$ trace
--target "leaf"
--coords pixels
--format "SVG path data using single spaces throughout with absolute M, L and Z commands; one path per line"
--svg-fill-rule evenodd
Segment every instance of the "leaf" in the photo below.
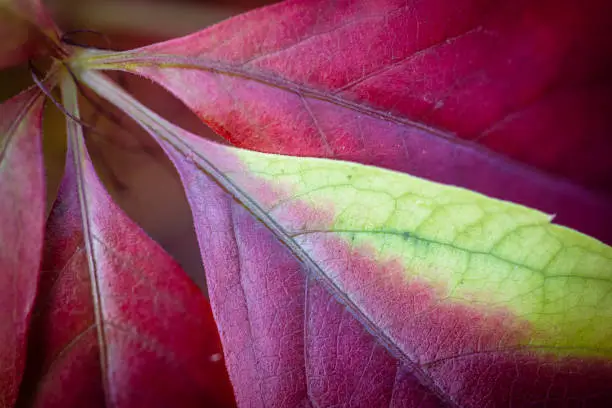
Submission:
M 612 109 L 609 103 L 612 35 L 607 16 L 612 12 L 612 3 L 604 1 L 513 1 L 494 2 L 477 0 L 377 1 L 334 2 L 314 0 L 286 2 L 248 13 L 192 35 L 124 53 L 84 52 L 79 63 L 88 68 L 119 69 L 145 76 L 170 90 L 216 131 L 237 146 L 274 153 L 335 158 L 380 166 L 459 186 L 556 214 L 558 222 L 612 243 L 611 186 L 612 123 L 609 119 Z
M 64 178 L 47 224 L 40 289 L 29 347 L 28 366 L 20 399 L 21 406 L 67 407 L 96 406 L 128 407 L 209 406 L 233 406 L 233 395 L 225 370 L 215 326 L 208 302 L 197 287 L 171 258 L 130 220 L 121 211 L 111 200 L 98 179 L 86 152 L 80 126 L 73 122 L 68 122 L 69 151 Z M 64 103 L 68 111 L 78 117 L 75 87 L 68 76 L 63 83 Z
M 224 342 L 228 367 L 240 406 L 462 406 L 605 406 L 612 397 L 609 384 L 612 379 L 612 248 L 586 235 L 551 223 L 551 216 L 516 204 L 492 199 L 465 189 L 435 183 L 402 173 L 348 162 L 265 154 L 214 144 L 171 125 L 97 73 L 83 72 L 80 77 L 93 89 L 126 112 L 154 136 L 178 168 L 192 208 L 216 318 Z
M 0 36 L 3 40 L 0 44 L 0 69 L 25 62 L 34 55 L 41 52 L 51 44 L 57 45 L 59 41 L 58 30 L 40 0 L 0 0 Z
M 29 89 L 0 105 L 0 301 L 0 406 L 12 406 L 15 401 L 25 365 L 26 343 L 26 335 L 35 297 L 42 248 L 45 198 L 41 137 L 42 98 L 37 89 Z

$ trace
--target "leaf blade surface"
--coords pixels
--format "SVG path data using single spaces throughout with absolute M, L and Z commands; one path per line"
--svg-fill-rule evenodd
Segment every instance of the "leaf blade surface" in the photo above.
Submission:
M 553 251 L 539 232 L 521 234 L 519 225 L 506 250 L 521 242 L 526 246 L 540 240 L 545 250 L 518 251 L 548 264 L 556 256 L 561 271 L 551 272 L 549 286 L 519 266 L 503 267 L 475 251 L 465 264 L 466 271 L 456 267 L 462 263 L 451 255 L 453 251 L 441 251 L 406 230 L 394 229 L 376 245 L 359 240 L 368 232 L 344 228 L 334 232 L 321 226 L 329 217 L 329 201 L 323 195 L 295 201 L 279 199 L 284 204 L 275 208 L 272 218 L 293 241 L 293 245 L 278 245 L 278 232 L 262 231 L 261 220 L 233 203 L 227 210 L 231 228 L 237 247 L 234 255 L 247 310 L 245 325 L 251 326 L 257 372 L 261 371 L 259 385 L 269 382 L 287 372 L 267 372 L 258 365 L 267 366 L 279 350 L 290 352 L 302 342 L 304 361 L 306 394 L 315 407 L 356 401 L 382 407 L 392 402 L 401 407 L 415 402 L 399 396 L 402 390 L 441 406 L 481 406 L 483 400 L 493 404 L 522 403 L 541 398 L 552 404 L 572 397 L 595 405 L 603 403 L 610 371 L 609 318 L 610 250 L 601 243 L 594 244 L 597 261 L 584 263 L 586 272 L 602 275 L 575 287 L 575 276 L 562 275 L 579 261 L 569 254 L 569 259 Z M 228 259 L 227 247 L 202 243 L 218 240 L 217 223 L 201 205 L 202 186 L 212 187 L 205 181 L 197 159 L 179 162 L 185 151 L 173 156 L 189 190 L 196 220 L 203 254 L 221 253 Z M 268 187 L 249 177 L 237 184 L 260 205 L 269 200 L 270 191 L 285 190 L 286 186 Z M 284 332 L 295 335 L 286 325 L 294 325 L 295 318 L 301 326 L 302 341 L 282 343 L 271 348 L 267 339 L 277 333 L 269 327 L 278 320 Z M 301 286 L 293 286 L 295 266 L 279 253 L 288 252 L 296 256 L 294 246 L 299 247 L 302 277 Z M 262 392 L 266 403 L 274 403 L 278 390 L 245 389 L 242 379 L 242 402 Z M 228 151 L 208 150 L 201 144 L 193 150 L 209 159 L 229 156 Z M 297 307 L 278 292 L 285 289 L 304 303 Z M 534 386 L 540 368 L 550 365 L 552 369 Z M 227 288 L 211 282 L 220 297 L 227 298 Z M 396 248 L 404 241 L 413 241 L 413 250 Z M 548 223 L 549 218 L 541 213 L 535 225 Z M 483 384 L 476 378 L 494 375 L 498 376 Z M 550 304 L 540 304 L 542 293 L 550 296 Z M 289 159 L 307 173 L 309 165 Z M 243 372 L 241 358 L 231 371 Z M 393 255 L 394 249 L 404 253 L 401 262 Z M 318 271 L 313 272 L 303 257 L 308 257 Z M 514 376 L 515 362 L 520 361 L 520 374 Z M 375 228 L 369 232 L 376 238 L 382 233 Z M 564 391 L 547 394 L 550 386 Z M 312 212 L 312 202 L 324 205 Z M 360 205 L 371 198 L 354 198 Z M 227 343 L 236 345 L 236 338 L 226 338 Z M 227 308 L 226 300 L 215 297 L 212 302 L 223 302 Z M 245 170 L 233 168 L 225 171 L 241 173 Z M 427 281 L 428 270 L 436 279 Z M 567 249 L 571 252 L 573 243 L 570 237 Z M 292 311 L 280 310 L 276 302 Z M 261 293 L 267 288 L 268 302 Z M 292 373 L 294 360 L 286 369 Z M 362 381 L 373 375 L 367 386 Z M 215 269 L 208 260 L 207 270 Z M 526 265 L 536 259 L 523 259 Z M 608 254 L 599 258 L 600 249 Z M 590 306 L 581 302 L 591 298 Z M 286 171 L 286 162 L 278 167 Z M 303 230 L 291 230 L 298 224 Z M 372 333 L 377 342 L 367 338 Z
M 141 123 L 165 148 L 180 173 L 192 208 L 216 316 L 227 350 L 227 357 L 239 404 L 282 406 L 308 404 L 318 406 L 365 401 L 374 406 L 407 406 L 421 400 L 440 406 L 520 405 L 529 403 L 556 404 L 574 400 L 597 406 L 609 398 L 607 383 L 611 375 L 610 274 L 612 270 L 612 248 L 594 239 L 551 223 L 550 216 L 525 207 L 484 197 L 471 191 L 433 183 L 401 173 L 341 161 L 269 155 L 217 145 L 181 131 L 147 109 L 97 74 L 82 74 L 86 82 Z
M 0 405 L 7 406 L 14 404 L 25 366 L 26 338 L 30 317 L 34 304 L 41 258 L 43 235 L 45 196 L 41 141 L 42 95 L 35 89 L 30 89 L 3 103 L 0 107 L 0 198 L 0 286 L 2 290 L 0 307 Z
M 106 69 L 122 69 L 148 77 L 170 90 L 216 131 L 237 146 L 274 153 L 342 159 L 391 168 L 441 182 L 453 184 L 557 214 L 557 221 L 611 243 L 612 221 L 605 210 L 610 206 L 609 157 L 611 151 L 608 95 L 611 89 L 606 71 L 611 67 L 609 26 L 603 17 L 610 6 L 604 2 L 505 2 L 501 4 L 480 1 L 442 2 L 376 2 L 331 3 L 322 1 L 288 2 L 252 12 L 193 35 L 121 54 L 94 56 L 84 65 Z
M 209 304 L 199 289 L 170 257 L 127 217 L 111 199 L 98 179 L 84 147 L 79 124 L 69 123 L 69 152 L 64 179 L 47 224 L 41 288 L 35 315 L 28 367 L 21 403 L 25 406 L 50 406 L 67 407 L 93 404 L 97 406 L 200 406 L 204 402 L 216 406 L 231 406 L 233 398 L 221 356 L 221 348 Z M 66 107 L 78 117 L 75 88 L 67 84 Z

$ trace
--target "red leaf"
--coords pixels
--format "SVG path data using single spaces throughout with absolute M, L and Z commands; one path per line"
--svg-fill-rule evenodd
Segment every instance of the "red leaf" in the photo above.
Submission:
M 575 285 L 584 279 L 597 287 L 609 285 L 609 247 L 571 231 L 578 241 L 549 254 L 551 260 L 522 274 L 519 270 L 546 250 L 532 247 L 517 255 L 520 261 L 498 271 L 496 262 L 502 258 L 481 260 L 487 272 L 500 277 L 495 291 L 484 283 L 490 276 L 469 275 L 480 266 L 439 259 L 430 263 L 436 256 L 435 240 L 403 237 L 399 241 L 414 239 L 412 257 L 422 270 L 407 270 L 403 261 L 392 257 L 400 244 L 384 229 L 345 230 L 332 228 L 338 219 L 323 223 L 327 211 L 334 214 L 334 200 L 317 210 L 312 202 L 291 191 L 285 197 L 279 192 L 284 184 L 266 185 L 260 178 L 288 176 L 294 185 L 316 178 L 315 186 L 329 186 L 325 177 L 348 184 L 342 163 L 322 175 L 311 172 L 313 160 L 294 159 L 295 167 L 287 157 L 257 155 L 248 157 L 263 164 L 249 172 L 247 162 L 240 161 L 246 154 L 199 139 L 171 125 L 98 74 L 81 72 L 84 81 L 143 125 L 164 147 L 179 171 L 191 204 L 215 314 L 224 341 L 228 366 L 239 404 L 253 406 L 333 406 L 337 405 L 390 406 L 605 406 L 611 398 L 609 386 L 612 374 L 609 356 L 610 325 L 603 324 L 592 349 L 578 344 L 582 336 L 573 333 L 560 342 L 541 343 L 539 338 L 549 325 L 557 332 L 559 319 L 574 313 L 588 323 L 591 316 L 609 316 L 611 309 L 607 290 L 586 293 Z M 487 304 L 486 297 L 494 297 L 514 282 L 543 276 L 562 278 L 541 301 L 537 289 L 526 283 L 527 292 L 512 292 L 524 315 L 537 315 L 543 318 L 531 328 L 529 319 L 504 308 L 513 302 Z M 562 250 L 587 248 L 591 243 L 602 255 L 573 268 L 560 268 L 571 275 L 549 275 L 546 268 Z M 472 280 L 475 292 L 462 298 L 458 291 L 450 294 L 421 279 L 428 269 L 432 275 L 448 276 L 456 268 L 461 279 Z M 340 235 L 358 232 L 383 236 L 384 257 L 373 248 L 361 248 Z M 385 175 L 370 168 L 360 184 L 362 192 Z M 452 240 L 451 251 L 466 251 L 477 257 L 486 253 Z M 476 241 L 486 243 L 493 230 L 478 223 Z M 532 302 L 542 302 L 542 308 L 521 307 Z M 545 215 L 538 214 L 537 225 L 549 222 Z M 365 218 L 377 210 L 362 206 Z M 486 288 L 482 299 L 475 295 L 480 285 Z M 585 299 L 593 300 L 598 307 L 586 306 Z M 299 204 L 292 217 L 289 204 Z M 602 270 L 589 270 L 589 265 L 602 265 Z M 556 227 L 559 234 L 571 233 L 567 229 Z M 490 244 L 495 248 L 508 234 Z M 548 303 L 560 305 L 558 309 L 547 309 Z M 461 195 L 461 203 L 471 202 L 467 196 Z M 410 211 L 403 209 L 405 218 L 410 221 Z M 364 202 L 349 201 L 353 208 Z M 579 314 L 588 308 L 594 315 Z M 580 322 L 579 334 L 587 326 Z
M 612 67 L 611 3 L 604 1 L 518 1 L 493 2 L 476 0 L 382 1 L 333 2 L 314 0 L 287 2 L 248 13 L 193 35 L 121 54 L 97 57 L 90 65 L 137 72 L 167 87 L 214 129 L 237 146 L 270 152 L 345 159 L 399 170 L 441 182 L 458 185 L 496 197 L 517 202 L 557 215 L 556 221 L 612 243 L 611 190 L 612 131 L 609 72 Z M 515 160 L 507 160 L 475 145 L 474 140 Z
M 199 289 L 170 257 L 142 231 L 113 203 L 101 184 L 85 151 L 80 128 L 70 121 L 68 130 L 70 146 L 64 179 L 47 224 L 42 275 L 30 343 L 27 369 L 21 396 L 24 405 L 51 407 L 109 406 L 120 407 L 216 406 L 233 406 L 233 395 L 223 363 L 216 327 L 207 301 Z M 75 100 L 69 96 L 66 103 L 68 111 L 75 112 Z M 70 91 L 76 96 L 75 88 L 65 88 Z
M 557 221 L 612 243 L 610 140 L 612 107 L 609 102 L 610 34 L 607 18 L 610 6 L 603 2 L 506 1 L 337 2 L 289 2 L 240 17 L 188 37 L 121 54 L 84 56 L 84 66 L 133 71 L 159 82 L 173 92 L 222 135 L 241 147 L 288 154 L 322 156 L 373 164 L 476 190 L 557 214 Z M 344 288 L 332 288 L 312 279 L 312 271 L 304 268 L 280 240 L 242 207 L 202 173 L 202 156 L 210 159 L 210 152 L 183 135 L 193 146 L 185 152 L 161 138 L 182 176 L 192 208 L 213 304 L 239 404 L 259 406 L 324 406 L 346 404 L 413 406 L 605 406 L 610 399 L 610 362 L 576 358 L 546 360 L 520 347 L 506 353 L 481 353 L 481 344 L 492 340 L 488 334 L 470 337 L 472 328 L 482 326 L 483 317 L 446 309 L 429 286 L 393 284 L 393 265 L 374 265 L 334 240 L 321 250 L 323 259 L 352 266 L 342 271 Z M 350 296 L 360 301 L 346 302 L 351 315 L 336 301 Z M 488 150 L 461 139 L 478 139 Z M 608 283 L 609 270 L 600 271 Z M 510 161 L 490 150 L 512 157 Z
M 42 250 L 45 197 L 41 142 L 41 128 L 42 98 L 37 89 L 30 89 L 0 105 L 0 286 L 1 290 L 0 299 L 0 406 L 12 406 L 15 401 L 25 365 L 26 343 L 26 336 L 35 297 Z

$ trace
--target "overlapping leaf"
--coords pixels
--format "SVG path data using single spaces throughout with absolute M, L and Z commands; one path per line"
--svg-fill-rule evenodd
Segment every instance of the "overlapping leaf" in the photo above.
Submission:
M 22 406 L 66 407 L 95 406 L 131 407 L 231 405 L 233 397 L 226 376 L 215 326 L 208 303 L 198 288 L 168 255 L 123 214 L 110 198 L 99 181 L 85 150 L 80 125 L 69 121 L 69 152 L 64 179 L 47 224 L 41 282 L 30 339 L 27 369 L 20 396 Z M 66 108 L 77 115 L 76 92 L 68 76 L 64 85 Z
M 345 170 L 311 172 L 307 161 L 276 160 L 277 165 L 254 171 L 232 152 L 195 141 L 178 130 L 151 125 L 148 130 L 161 136 L 183 179 L 192 207 L 214 306 L 239 403 L 258 406 L 365 404 L 375 406 L 598 405 L 609 401 L 609 247 L 602 254 L 587 255 L 582 244 L 576 246 L 548 229 L 549 218 L 539 213 L 490 213 L 473 195 L 449 204 L 423 193 L 424 185 L 397 201 L 401 186 L 386 190 L 377 173 L 356 194 Z M 558 221 L 611 243 L 609 172 L 610 134 L 608 34 L 605 2 L 482 2 L 478 1 L 368 2 L 310 2 L 289 2 L 235 19 L 189 37 L 121 54 L 85 53 L 81 67 L 129 70 L 155 80 L 173 92 L 222 135 L 235 144 L 269 152 L 346 159 L 407 172 L 535 207 L 556 215 Z M 540 170 L 510 161 L 462 139 L 472 139 Z M 321 188 L 302 197 L 295 191 L 317 182 Z M 203 172 L 224 186 L 220 190 Z M 145 122 L 142 110 L 132 115 Z
M 611 247 L 577 232 L 553 224 L 546 214 L 464 190 L 429 182 L 401 173 L 344 162 L 268 155 L 216 145 L 191 135 L 164 121 L 99 75 L 87 73 L 81 75 L 88 84 L 142 124 L 162 144 L 177 167 L 191 203 L 217 319 L 226 348 L 227 359 L 239 404 L 254 406 L 330 406 L 340 404 L 378 406 L 485 406 L 579 404 L 595 407 L 610 400 L 612 344 Z
M 477 0 L 379 1 L 334 2 L 314 0 L 287 2 L 249 13 L 193 35 L 121 54 L 106 54 L 86 65 L 125 70 L 143 75 L 165 86 L 190 107 L 217 132 L 238 146 L 269 152 L 345 159 L 394 169 L 520 203 L 557 215 L 557 221 L 612 243 L 610 160 L 612 152 L 609 96 L 611 60 L 610 3 L 605 1 L 513 1 L 494 2 Z M 525 164 L 509 161 L 475 145 L 474 141 Z
M 551 215 L 407 175 L 458 185 L 556 214 L 558 222 L 612 243 L 610 172 L 610 38 L 606 2 L 438 0 L 333 2 L 313 0 L 288 2 L 234 19 L 195 35 L 125 53 L 89 51 L 68 62 L 76 75 L 135 119 L 158 140 L 179 170 L 191 205 L 214 308 L 239 404 L 247 406 L 443 406 L 606 405 L 612 398 L 611 249 L 600 241 L 551 223 Z M 41 282 L 20 405 L 80 406 L 85 399 L 112 406 L 198 405 L 216 392 L 206 361 L 223 377 L 217 346 L 204 350 L 214 329 L 204 300 L 178 267 L 116 208 L 102 188 L 86 155 L 78 126 L 71 122 L 69 163 L 59 197 L 48 222 Z M 86 72 L 90 69 L 120 69 L 146 76 L 171 90 L 219 133 L 237 145 L 270 152 L 341 159 L 380 166 L 376 168 L 345 162 L 269 155 L 223 147 L 198 139 L 161 119 L 98 74 Z M 19 313 L 15 344 L 22 347 L 31 297 L 13 303 Z M 5 400 L 12 404 L 24 359 L 1 350 L 15 365 Z M 75 90 L 66 78 L 67 108 L 76 114 Z M 0 260 L 14 266 L 23 242 L 17 239 L 17 250 Z M 0 218 L 10 228 L 29 220 L 20 213 L 16 220 Z M 32 192 L 20 185 L 20 194 L 6 194 L 21 201 Z M 5 119 L 12 139 L 21 132 Z M 23 147 L 5 156 L 14 159 L 24 152 Z M 29 180 L 40 178 L 40 166 L 35 167 Z
M 36 89 L 30 89 L 0 105 L 0 391 L 0 406 L 10 406 L 15 402 L 25 365 L 26 353 L 26 336 L 36 293 L 43 238 L 45 196 L 41 141 L 41 125 L 42 103 L 41 93 Z

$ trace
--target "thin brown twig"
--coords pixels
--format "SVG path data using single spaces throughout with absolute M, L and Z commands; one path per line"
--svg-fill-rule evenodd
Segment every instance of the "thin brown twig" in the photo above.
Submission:
M 104 117 L 112 123 L 119 124 L 123 122 L 122 118 L 111 111 L 105 108 L 98 102 L 88 95 L 88 92 L 77 79 L 75 74 L 67 67 L 69 73 L 72 77 L 80 94 L 90 103 L 97 113 Z M 138 149 L 134 149 L 130 146 L 124 144 L 120 144 L 120 148 L 127 151 L 132 152 L 144 153 L 151 156 L 155 156 L 155 150 L 152 149 L 138 141 Z M 108 136 L 100 132 L 92 132 L 106 137 Z M 87 130 L 90 131 L 91 127 Z
M 93 134 L 106 138 L 107 134 L 96 129 L 96 127 L 76 117 L 66 110 L 58 100 L 54 97 L 50 91 L 39 77 L 40 72 L 30 61 L 28 62 L 33 81 L 37 86 L 58 109 L 68 118 L 81 125 L 85 129 Z M 113 123 L 120 123 L 121 121 L 119 117 L 109 112 L 87 95 L 84 89 L 74 74 L 64 62 L 65 67 L 75 83 L 80 94 L 100 113 Z M 145 148 L 138 150 L 150 154 L 152 153 Z M 125 146 L 120 146 L 125 150 L 132 150 Z
M 89 129 L 93 129 L 92 126 L 84 122 L 67 111 L 57 99 L 53 96 L 51 92 L 43 82 L 38 76 L 36 72 L 40 72 L 34 66 L 31 60 L 28 63 L 32 79 L 36 85 L 55 106 L 67 117 L 84 127 Z

